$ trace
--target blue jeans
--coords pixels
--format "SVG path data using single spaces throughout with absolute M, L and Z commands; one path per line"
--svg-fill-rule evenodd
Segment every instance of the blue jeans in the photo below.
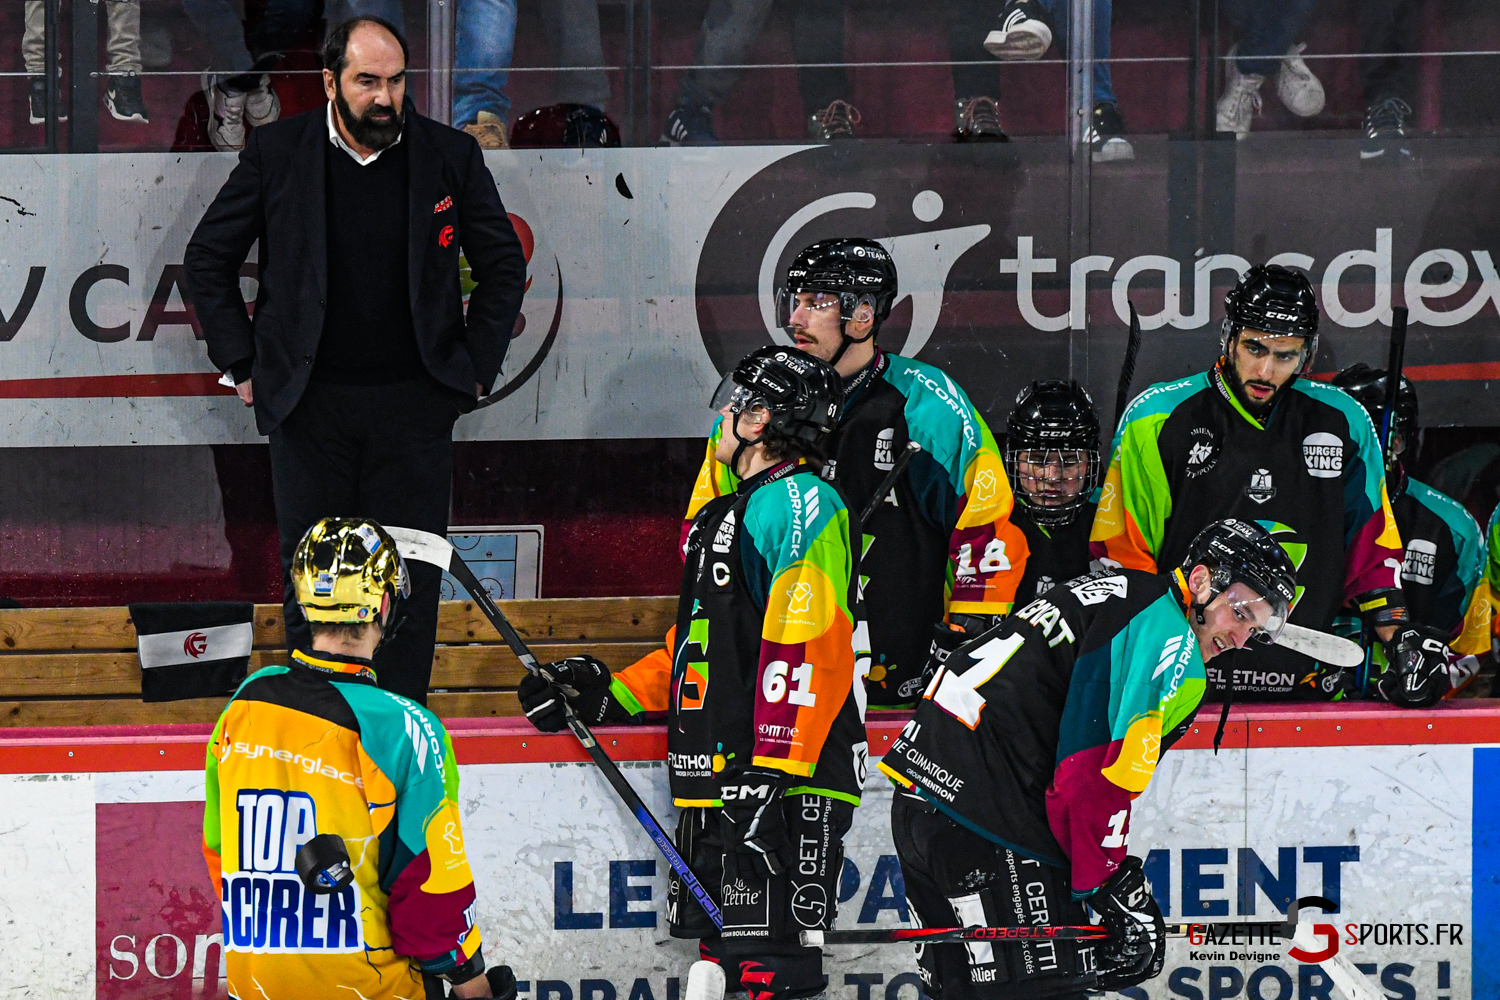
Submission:
M 1093 0 L 1093 55 L 1095 61 L 1093 75 L 1093 99 L 1095 104 L 1116 102 L 1109 63 L 1112 10 L 1112 0 Z M 1038 0 L 1054 30 L 1058 33 L 1054 43 L 1059 49 L 1061 55 L 1066 56 L 1070 16 L 1070 0 Z
M 456 51 L 454 72 L 452 122 L 457 127 L 474 123 L 480 111 L 490 111 L 507 123 L 511 101 L 504 91 L 513 55 L 517 15 L 516 0 L 458 0 L 456 16 Z

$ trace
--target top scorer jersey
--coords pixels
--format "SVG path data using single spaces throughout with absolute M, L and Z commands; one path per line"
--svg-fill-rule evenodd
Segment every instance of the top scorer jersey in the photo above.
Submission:
M 301 665 L 267 667 L 248 677 L 219 718 L 207 750 L 203 851 L 223 907 L 223 948 L 230 996 L 307 997 L 311 983 L 317 996 L 362 996 L 370 1000 L 424 996 L 421 965 L 438 972 L 468 961 L 481 946 L 481 934 L 473 924 L 474 890 L 456 798 L 459 774 L 446 729 L 430 711 L 401 696 L 379 689 L 370 674 L 346 674 L 347 662 L 297 650 L 292 655 Z M 333 895 L 306 892 L 294 864 L 300 846 L 323 832 L 341 835 L 350 856 L 355 881 Z
M 1359 594 L 1395 587 L 1404 551 L 1386 492 L 1384 465 L 1372 425 L 1364 409 L 1340 389 L 1300 377 L 1276 404 L 1264 425 L 1239 405 L 1217 368 L 1178 381 L 1153 385 L 1131 402 L 1116 436 L 1091 535 L 1093 554 L 1129 568 L 1157 571 L 1179 566 L 1196 534 L 1213 521 L 1232 517 L 1260 523 L 1284 547 L 1297 571 L 1297 596 L 1289 621 L 1329 633 L 1336 615 Z M 1232 683 L 1236 697 L 1247 695 L 1260 700 L 1323 700 L 1337 695 L 1337 668 L 1321 669 L 1315 661 L 1283 647 L 1256 644 L 1207 667 L 1211 689 L 1221 690 Z
M 666 648 L 613 675 L 610 694 L 633 717 L 665 713 L 668 726 L 668 763 L 672 795 L 677 806 L 720 806 L 719 775 L 731 764 L 775 769 L 790 776 L 787 794 L 814 793 L 857 804 L 867 769 L 863 674 L 869 664 L 863 624 L 857 621 L 852 574 L 857 563 L 849 542 L 849 514 L 836 490 L 803 467 L 785 463 L 704 504 L 690 529 L 676 624 L 668 635 Z
M 1019 530 L 1011 525 L 1012 493 L 993 436 L 966 394 L 939 368 L 897 355 L 878 352 L 872 365 L 846 380 L 846 398 L 824 473 L 846 498 L 853 520 L 866 508 L 909 440 L 922 448 L 862 529 L 860 591 L 868 618 L 873 659 L 868 686 L 872 706 L 909 705 L 919 694 L 932 628 L 949 611 L 1000 616 L 1010 610 L 1022 572 L 1009 554 L 1023 543 Z M 715 422 L 688 510 L 689 524 L 706 503 L 735 489 L 738 477 L 713 457 L 723 427 Z
M 1128 570 L 1099 572 L 1066 582 L 954 651 L 931 682 L 910 721 L 877 767 L 895 781 L 932 802 L 944 814 L 989 840 L 1033 860 L 1070 869 L 1075 898 L 1092 891 L 1109 879 L 1126 855 L 1132 802 L 1146 789 L 1162 752 L 1176 740 L 1195 714 L 1205 689 L 1204 663 L 1184 613 L 1185 592 L 1180 573 L 1160 576 Z

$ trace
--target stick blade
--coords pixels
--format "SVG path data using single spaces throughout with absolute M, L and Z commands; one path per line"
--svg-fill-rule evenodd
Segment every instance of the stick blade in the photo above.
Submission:
M 445 570 L 449 569 L 453 552 L 452 546 L 445 537 L 432 533 L 404 527 L 384 526 L 387 532 L 395 542 L 402 557 L 407 560 L 429 563 Z
M 1276 644 L 1296 651 L 1327 664 L 1342 667 L 1353 667 L 1364 662 L 1365 650 L 1358 644 L 1348 639 L 1292 624 L 1286 624 L 1277 640 Z
M 723 1000 L 726 989 L 726 978 L 723 968 L 714 962 L 700 960 L 691 965 L 688 976 L 684 1000 Z

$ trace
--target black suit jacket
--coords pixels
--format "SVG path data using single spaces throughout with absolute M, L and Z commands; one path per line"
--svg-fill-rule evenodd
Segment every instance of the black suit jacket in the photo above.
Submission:
M 211 362 L 223 372 L 252 361 L 257 427 L 269 435 L 293 411 L 307 386 L 324 324 L 327 286 L 325 156 L 349 155 L 329 142 L 325 107 L 253 129 L 235 169 L 199 223 L 187 247 L 183 263 Z M 421 116 L 408 104 L 404 139 L 409 166 L 409 288 L 416 339 L 428 373 L 471 400 L 477 383 L 488 391 L 499 372 L 523 297 L 526 267 L 522 249 L 474 137 Z M 252 321 L 239 290 L 239 271 L 255 241 L 259 240 L 259 285 Z M 466 256 L 474 283 L 465 320 L 459 278 L 460 247 Z

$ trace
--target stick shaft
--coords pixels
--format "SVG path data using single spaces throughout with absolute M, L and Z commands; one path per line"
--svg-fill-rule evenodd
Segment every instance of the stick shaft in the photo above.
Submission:
M 1407 333 L 1408 311 L 1407 307 L 1394 307 L 1391 332 L 1384 401 L 1380 431 L 1380 438 L 1383 457 L 1388 457 L 1395 410 L 1404 363 L 1404 353 Z
M 848 945 L 894 943 L 920 944 L 977 941 L 1002 942 L 1012 941 L 1021 943 L 1052 940 L 1103 940 L 1110 936 L 1101 926 L 1081 925 L 1075 926 L 929 928 L 902 928 L 879 930 L 834 930 L 821 932 L 821 943 L 827 945 Z M 803 944 L 810 945 L 819 940 L 818 932 L 803 933 Z
M 1142 334 L 1138 316 L 1134 305 L 1130 302 L 1129 307 L 1130 314 L 1129 337 L 1118 383 L 1115 414 L 1117 431 L 1123 419 L 1124 412 L 1129 401 L 1129 392 L 1135 369 L 1141 342 Z
M 722 912 L 677 850 L 666 832 L 613 761 L 602 748 L 587 726 L 564 700 L 567 724 L 603 775 L 716 926 L 722 927 Z M 481 610 L 529 672 L 542 676 L 539 662 L 488 594 L 456 550 L 452 554 L 449 570 L 468 591 Z
M 897 457 L 891 469 L 882 481 L 861 515 L 856 528 L 856 535 L 862 531 L 863 527 L 891 491 L 908 463 L 921 448 L 915 441 L 910 441 Z

